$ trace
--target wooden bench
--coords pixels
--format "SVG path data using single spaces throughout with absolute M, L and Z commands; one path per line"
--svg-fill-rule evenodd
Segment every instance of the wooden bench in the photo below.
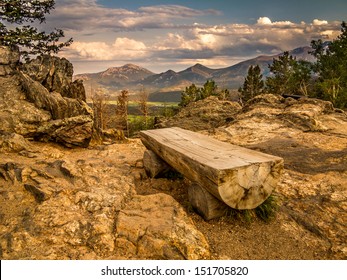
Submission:
M 141 131 L 140 136 L 143 143 L 150 151 L 146 151 L 144 157 L 144 167 L 153 177 L 167 164 L 193 182 L 189 190 L 189 198 L 194 208 L 208 220 L 222 215 L 226 205 L 235 209 L 251 209 L 255 208 L 265 201 L 270 195 L 277 184 L 283 169 L 283 159 L 278 157 L 219 141 L 209 136 L 175 127 L 153 130 Z

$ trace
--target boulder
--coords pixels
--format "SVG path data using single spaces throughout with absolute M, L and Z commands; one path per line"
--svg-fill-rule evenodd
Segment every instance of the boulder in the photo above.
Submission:
M 195 228 L 190 219 L 180 205 L 171 196 L 162 193 L 158 194 L 145 196 L 135 196 L 119 214 L 116 223 L 117 234 L 116 245 L 118 249 L 131 258 L 150 259 L 209 259 L 210 255 L 209 246 L 204 236 Z
M 79 146 L 84 147 L 88 146 L 91 139 L 93 128 L 93 113 L 90 107 L 85 103 L 85 95 L 83 84 L 79 81 L 72 83 L 72 65 L 66 59 L 62 59 L 55 57 L 45 56 L 32 61 L 27 65 L 22 66 L 20 71 L 16 66 L 19 60 L 19 54 L 18 49 L 11 49 L 7 47 L 0 47 L 0 84 L 2 85 L 0 89 L 0 130 L 9 133 L 16 133 L 28 138 L 47 141 L 54 141 L 69 147 Z M 41 67 L 38 62 L 42 63 Z
M 235 116 L 242 110 L 241 106 L 236 102 L 225 100 L 219 100 L 216 96 L 211 96 L 207 98 L 196 102 L 189 103 L 186 107 L 182 108 L 178 114 L 171 118 L 160 123 L 158 126 L 162 128 L 167 127 L 179 127 L 184 129 L 188 129 L 194 131 L 198 131 L 206 129 L 213 129 L 224 125 L 234 120 Z
M 36 58 L 27 63 L 22 66 L 22 71 L 28 75 L 32 79 L 39 82 L 41 84 L 50 92 L 58 92 L 64 97 L 82 99 L 80 100 L 86 101 L 86 97 L 85 90 L 83 86 L 83 82 L 79 80 L 72 82 L 73 70 L 73 66 L 67 59 L 63 58 L 53 57 L 48 55 L 44 55 Z
M 22 136 L 14 133 L 4 133 L 0 131 L 0 152 L 20 152 L 24 151 L 29 152 L 34 152 L 38 150 L 27 140 Z
M 290 98 L 284 98 L 280 95 L 266 94 L 256 96 L 256 97 L 248 101 L 243 109 L 243 115 L 238 116 L 237 120 L 246 119 L 253 117 L 269 119 L 273 119 L 273 123 L 282 123 L 286 126 L 305 131 L 323 131 L 327 129 L 320 120 L 321 116 L 335 112 L 331 102 L 321 100 L 317 99 L 304 97 L 297 100 Z

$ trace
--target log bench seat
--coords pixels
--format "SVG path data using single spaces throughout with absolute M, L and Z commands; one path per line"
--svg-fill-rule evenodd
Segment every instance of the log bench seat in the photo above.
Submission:
M 278 157 L 219 141 L 211 137 L 198 133 L 176 127 L 144 131 L 140 132 L 141 141 L 149 151 L 144 152 L 144 166 L 149 175 L 153 177 L 161 170 L 170 166 L 193 182 L 188 191 L 190 201 L 195 209 L 207 220 L 221 216 L 227 206 L 236 209 L 254 209 L 266 200 L 270 195 L 277 184 L 283 169 L 283 159 Z

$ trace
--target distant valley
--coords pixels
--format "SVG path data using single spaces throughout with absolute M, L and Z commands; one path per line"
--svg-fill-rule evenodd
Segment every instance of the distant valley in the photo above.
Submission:
M 120 90 L 127 89 L 134 93 L 138 92 L 142 88 L 150 94 L 150 100 L 155 101 L 166 101 L 170 102 L 179 100 L 181 91 L 187 86 L 194 84 L 201 86 L 209 79 L 213 79 L 221 87 L 231 89 L 236 89 L 243 84 L 244 79 L 250 66 L 258 64 L 261 68 L 265 77 L 269 75 L 268 65 L 272 63 L 273 59 L 282 54 L 270 56 L 259 56 L 255 58 L 247 60 L 226 68 L 214 69 L 209 68 L 201 64 L 197 64 L 182 71 L 176 72 L 172 70 L 157 74 L 137 65 L 129 64 L 119 67 L 113 67 L 98 73 L 88 73 L 75 75 L 73 79 L 83 79 L 87 94 L 90 97 L 92 92 L 99 89 L 103 90 L 109 95 L 111 99 L 114 99 Z M 290 51 L 290 54 L 294 56 L 299 60 L 314 61 L 314 57 L 309 53 L 311 47 L 300 47 Z

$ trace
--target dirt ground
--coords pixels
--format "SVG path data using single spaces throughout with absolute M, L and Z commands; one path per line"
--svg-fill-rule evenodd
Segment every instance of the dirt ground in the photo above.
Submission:
M 192 219 L 195 225 L 206 237 L 210 245 L 211 253 L 213 259 L 269 259 L 333 259 L 335 258 L 329 247 L 329 242 L 324 241 L 312 231 L 300 227 L 290 215 L 285 206 L 281 206 L 278 210 L 276 216 L 267 223 L 255 217 L 249 222 L 242 217 L 228 216 L 208 221 L 206 221 L 193 210 L 189 203 L 187 191 L 187 181 L 179 179 L 172 181 L 164 179 L 148 179 L 137 185 L 137 192 L 143 195 L 163 192 L 171 195 L 181 204 Z

